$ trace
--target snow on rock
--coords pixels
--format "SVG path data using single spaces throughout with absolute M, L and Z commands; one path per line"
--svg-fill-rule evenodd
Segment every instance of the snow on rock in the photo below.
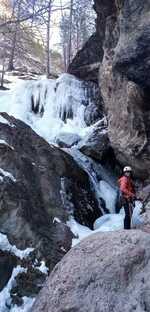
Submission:
M 72 216 L 68 222 L 67 220 L 67 225 L 71 230 L 73 234 L 74 234 L 76 238 L 73 238 L 72 241 L 72 247 L 76 245 L 78 243 L 84 238 L 92 234 L 94 232 L 87 227 L 82 225 L 75 221 L 75 220 Z
M 89 236 L 90 235 L 92 235 L 97 232 L 101 232 L 114 231 L 118 230 L 123 229 L 123 226 L 124 214 L 120 213 L 121 214 L 108 214 L 101 217 L 96 220 L 94 224 L 94 229 L 93 231 L 87 227 L 82 225 L 75 221 L 75 220 L 72 216 L 68 222 L 67 220 L 67 224 L 76 238 L 73 238 L 72 243 L 72 247 L 79 243 L 81 240 Z
M 105 232 L 110 231 L 114 231 L 118 230 L 123 229 L 124 225 L 124 216 L 121 214 L 108 214 L 107 217 L 109 218 L 106 218 L 106 215 L 96 220 L 95 224 L 94 225 L 94 229 L 97 231 Z
M 8 144 L 5 140 L 0 139 L 0 144 L 6 145 L 12 149 L 13 151 L 14 149 L 14 148 Z
M 5 118 L 0 115 L 0 123 L 6 124 L 12 127 L 15 125 L 9 123 L 9 121 L 5 119 Z M 2 111 L 3 111 L 3 110 L 2 109 Z M 5 111 L 5 110 L 4 109 L 4 111 Z
M 124 228 L 124 221 L 125 213 L 123 208 L 122 208 L 119 214 L 106 214 L 99 218 L 94 222 L 94 229 L 93 231 L 87 227 L 82 225 L 75 221 L 75 220 L 72 216 L 68 222 L 67 220 L 67 224 L 76 238 L 73 238 L 72 243 L 72 247 L 79 243 L 81 240 L 90 235 L 92 235 L 97 232 L 104 232 L 115 231 L 120 230 Z M 132 226 L 142 224 L 143 220 L 143 218 L 141 214 L 142 204 L 139 200 L 135 202 L 135 207 L 133 211 L 132 222 Z
M 56 223 L 61 223 L 61 220 L 59 218 L 55 217 L 53 220 L 53 223 L 58 222 Z
M 40 266 L 37 266 L 36 268 L 43 273 L 47 275 L 48 275 L 49 270 L 44 261 L 41 261 Z
M 10 302 L 11 302 L 10 293 L 10 292 L 12 288 L 15 284 L 15 279 L 18 274 L 24 272 L 26 272 L 26 269 L 21 267 L 22 266 L 17 266 L 17 267 L 13 269 L 12 275 L 8 283 L 5 287 L 0 293 L 0 312 L 4 312 L 11 311 L 10 309 L 7 309 L 7 303 Z
M 14 305 L 10 310 L 10 312 L 30 312 L 35 300 L 35 298 L 23 297 L 23 305 L 19 307 L 20 306 Z
M 31 248 L 28 248 L 24 250 L 20 250 L 14 245 L 13 247 L 9 242 L 7 236 L 1 233 L 0 234 L 0 250 L 4 251 L 8 251 L 14 254 L 19 258 L 22 259 L 28 257 L 28 255 L 35 249 Z
M 6 171 L 1 168 L 0 169 L 0 173 L 1 177 L 0 177 L 2 181 L 4 177 L 8 177 L 10 179 L 14 182 L 16 182 L 16 180 L 11 173 Z

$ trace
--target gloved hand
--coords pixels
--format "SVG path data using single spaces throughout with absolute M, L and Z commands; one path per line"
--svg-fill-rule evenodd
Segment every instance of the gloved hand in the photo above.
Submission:
M 144 200 L 140 197 L 136 197 L 136 201 L 137 200 L 142 202 Z

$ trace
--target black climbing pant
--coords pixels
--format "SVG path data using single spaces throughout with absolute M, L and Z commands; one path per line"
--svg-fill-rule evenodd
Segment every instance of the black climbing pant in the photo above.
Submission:
M 127 200 L 125 200 L 124 203 L 125 216 L 124 221 L 124 229 L 131 229 L 131 221 L 133 210 L 133 203 Z

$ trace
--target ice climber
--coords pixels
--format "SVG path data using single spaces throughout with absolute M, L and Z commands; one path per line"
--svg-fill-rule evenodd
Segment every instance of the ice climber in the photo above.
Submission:
M 118 180 L 121 197 L 122 205 L 124 208 L 125 212 L 124 225 L 124 229 L 130 229 L 131 227 L 131 220 L 134 207 L 135 203 L 135 199 L 136 195 L 134 185 L 132 178 L 132 169 L 130 166 L 126 166 L 123 170 L 123 176 Z

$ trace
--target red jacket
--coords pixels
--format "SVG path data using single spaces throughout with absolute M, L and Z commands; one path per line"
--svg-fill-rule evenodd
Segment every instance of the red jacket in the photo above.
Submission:
M 132 177 L 122 176 L 118 181 L 120 190 L 125 198 L 129 199 L 134 197 L 135 195 L 135 191 L 133 182 L 131 178 Z

